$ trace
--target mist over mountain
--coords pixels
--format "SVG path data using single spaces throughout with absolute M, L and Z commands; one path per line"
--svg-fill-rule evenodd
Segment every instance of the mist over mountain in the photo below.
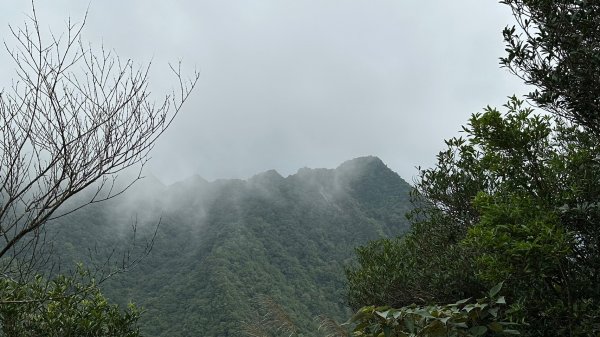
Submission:
M 112 300 L 124 305 L 131 301 L 146 309 L 141 323 L 142 329 L 148 336 L 239 336 L 240 323 L 256 314 L 256 297 L 265 295 L 282 304 L 292 319 L 309 336 L 318 329 L 313 316 L 323 314 L 342 320 L 348 318 L 349 310 L 345 302 L 345 286 L 344 267 L 352 263 L 354 248 L 370 240 L 402 234 L 409 227 L 404 215 L 410 207 L 409 198 L 410 186 L 377 157 L 362 157 L 345 162 L 335 169 L 299 169 L 297 173 L 286 177 L 273 170 L 258 174 L 246 180 L 218 180 L 210 182 L 195 176 L 168 186 L 153 178 L 144 179 L 124 194 L 107 202 L 87 207 L 52 224 L 61 239 L 56 249 L 64 264 L 80 261 L 92 263 L 86 256 L 91 250 L 96 254 L 92 260 L 101 262 L 115 249 L 116 255 L 132 247 L 132 243 L 148 239 L 157 228 L 152 252 L 140 263 L 127 272 L 116 276 L 103 284 L 104 293 Z M 137 224 L 133 242 L 132 224 Z

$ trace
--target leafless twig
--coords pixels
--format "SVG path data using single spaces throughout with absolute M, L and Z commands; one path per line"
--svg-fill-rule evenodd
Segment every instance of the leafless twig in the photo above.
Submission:
M 149 158 L 149 153 L 158 138 L 172 122 L 198 81 L 199 75 L 196 71 L 188 81 L 182 77 L 181 66 L 171 67 L 178 81 L 179 88 L 157 100 L 152 99 L 148 87 L 148 73 L 150 66 L 137 66 L 130 60 L 123 60 L 103 48 L 97 51 L 82 42 L 81 35 L 87 15 L 79 25 L 68 20 L 65 34 L 44 38 L 35 9 L 32 3 L 32 14 L 21 29 L 9 26 L 17 45 L 13 48 L 4 44 L 15 65 L 16 79 L 9 90 L 0 91 L 0 261 L 5 270 L 27 250 L 29 257 L 37 257 L 33 253 L 44 243 L 43 230 L 48 221 L 63 216 L 89 204 L 108 199 L 120 194 L 138 179 L 140 175 L 123 188 L 116 188 L 115 181 L 117 173 L 134 166 L 143 166 Z M 78 193 L 92 187 L 95 193 L 87 200 L 67 207 L 65 203 Z

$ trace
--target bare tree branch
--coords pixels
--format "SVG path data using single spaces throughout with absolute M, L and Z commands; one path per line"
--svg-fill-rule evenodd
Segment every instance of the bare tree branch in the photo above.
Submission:
M 17 45 L 13 49 L 4 44 L 15 65 L 16 79 L 9 90 L 0 91 L 0 266 L 6 270 L 23 251 L 33 251 L 45 242 L 41 234 L 48 221 L 68 214 L 89 204 L 108 199 L 120 194 L 139 179 L 139 175 L 123 188 L 116 188 L 114 182 L 118 173 L 133 166 L 144 166 L 157 139 L 172 122 L 198 81 L 199 73 L 195 72 L 188 80 L 183 78 L 180 64 L 176 67 L 171 66 L 179 87 L 157 101 L 152 99 L 148 87 L 150 66 L 137 66 L 130 60 L 123 60 L 103 48 L 98 51 L 82 42 L 81 37 L 88 13 L 79 24 L 68 21 L 65 33 L 57 35 L 51 32 L 48 39 L 41 31 L 38 17 L 32 2 L 32 13 L 21 29 L 9 26 Z M 92 187 L 95 191 L 89 199 L 68 207 L 64 203 L 83 190 Z

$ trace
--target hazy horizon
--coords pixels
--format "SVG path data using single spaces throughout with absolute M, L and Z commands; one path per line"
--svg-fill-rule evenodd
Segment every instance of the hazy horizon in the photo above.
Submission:
M 514 22 L 507 7 L 492 1 L 471 0 L 452 3 L 440 0 L 421 2 L 313 0 L 288 2 L 274 0 L 254 1 L 118 1 L 114 0 L 85 2 L 70 0 L 61 0 L 50 3 L 36 2 L 37 13 L 43 26 L 55 32 L 63 31 L 68 17 L 79 22 L 90 5 L 83 37 L 96 47 L 103 45 L 125 59 L 131 58 L 139 64 L 152 61 L 151 90 L 158 94 L 176 84 L 167 63 L 181 61 L 189 74 L 196 68 L 201 72 L 199 84 L 171 127 L 158 141 L 144 175 L 154 175 L 167 184 L 197 174 L 209 180 L 221 178 L 246 178 L 273 168 L 286 177 L 301 167 L 333 167 L 346 160 L 367 155 L 377 156 L 409 183 L 417 174 L 416 166 L 432 166 L 437 153 L 444 148 L 443 140 L 456 135 L 469 116 L 488 105 L 500 107 L 509 95 L 525 93 L 520 81 L 498 67 L 498 59 L 504 52 L 501 30 Z M 21 26 L 31 11 L 29 2 L 7 0 L 0 15 L 0 33 L 9 48 L 14 45 L 7 25 Z M 0 54 L 0 88 L 9 87 L 15 70 L 5 51 Z

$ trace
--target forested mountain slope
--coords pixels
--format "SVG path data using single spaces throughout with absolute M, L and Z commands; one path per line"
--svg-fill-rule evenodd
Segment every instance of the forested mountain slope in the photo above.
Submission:
M 295 174 L 284 178 L 274 171 L 266 171 L 247 180 L 218 180 L 210 183 L 197 176 L 167 187 L 154 179 L 145 179 L 125 194 L 106 203 L 90 206 L 60 220 L 52 227 L 59 233 L 55 251 L 62 256 L 63 264 L 89 260 L 84 256 L 90 247 L 95 254 L 94 261 L 101 262 L 114 246 L 116 253 L 113 258 L 132 246 L 131 223 L 138 223 L 136 244 L 147 238 L 161 218 L 152 252 L 141 263 L 127 272 L 116 276 L 103 284 L 105 294 L 112 300 L 122 304 L 134 302 L 146 309 L 141 323 L 143 331 L 149 336 L 240 336 L 240 322 L 255 319 L 256 309 L 255 299 L 260 295 L 267 295 L 282 305 L 307 337 L 317 331 L 314 315 L 323 314 L 345 320 L 349 314 L 345 301 L 344 266 L 351 262 L 354 248 L 373 239 L 399 235 L 408 228 L 404 215 L 410 206 L 409 199 L 410 186 L 376 157 L 363 157 L 346 162 L 335 169 L 301 169 Z

